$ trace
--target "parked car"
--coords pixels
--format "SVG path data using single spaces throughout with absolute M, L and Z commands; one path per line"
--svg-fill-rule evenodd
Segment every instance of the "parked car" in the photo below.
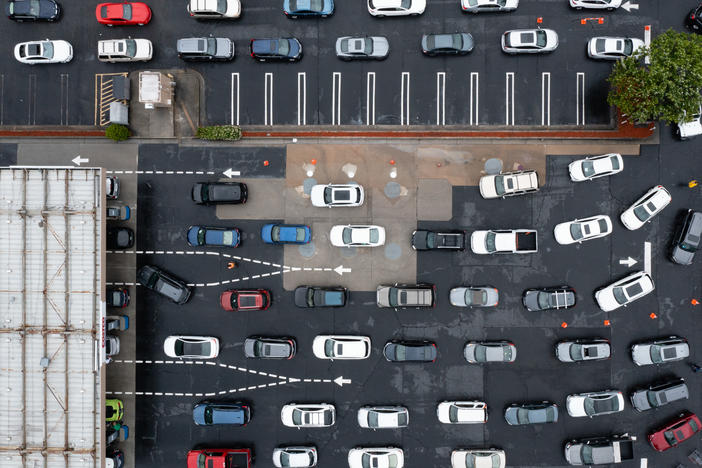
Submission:
M 125 221 L 130 219 L 131 211 L 129 206 L 123 205 L 125 206 L 113 205 L 108 205 L 106 208 L 106 219 L 108 220 Z
M 572 362 L 595 361 L 610 359 L 612 354 L 610 340 L 596 338 L 594 339 L 587 339 L 567 340 L 559 342 L 555 348 L 556 357 L 562 362 Z
M 248 448 L 239 448 L 235 449 L 221 448 L 208 448 L 204 449 L 190 450 L 187 455 L 187 468 L 219 467 L 228 468 L 250 468 L 253 457 L 252 450 Z
M 530 53 L 544 53 L 554 51 L 558 45 L 558 35 L 554 30 L 537 28 L 538 29 L 520 29 L 507 31 L 502 35 L 501 44 L 503 52 L 511 54 Z
M 368 10 L 371 15 L 376 17 L 397 16 L 416 16 L 421 14 L 424 12 L 426 5 L 426 0 L 368 0 Z
M 222 425 L 243 426 L 247 425 L 251 418 L 251 411 L 249 406 L 241 402 L 232 403 L 220 402 L 203 402 L 194 406 L 193 411 L 193 422 L 197 425 L 203 426 Z
M 54 0 L 10 0 L 6 5 L 5 10 L 9 19 L 19 22 L 32 21 L 45 21 L 52 22 L 59 19 L 61 14 L 61 6 Z
M 119 337 L 113 335 L 105 335 L 105 356 L 110 357 L 119 354 L 120 348 L 120 341 Z
M 121 62 L 136 62 L 141 61 L 145 62 L 151 60 L 153 53 L 153 49 L 152 42 L 147 39 L 135 39 L 127 38 L 125 39 L 114 39 L 98 41 L 98 50 L 97 57 L 99 61 L 112 63 Z
M 608 153 L 574 161 L 568 165 L 570 178 L 574 182 L 590 181 L 597 178 L 614 175 L 622 171 L 624 167 L 623 160 L 620 154 L 616 153 Z
M 337 57 L 343 60 L 362 60 L 367 59 L 384 60 L 389 55 L 389 43 L 386 37 L 380 36 L 357 37 L 347 36 L 337 38 L 335 49 Z
M 314 338 L 312 346 L 313 353 L 318 359 L 339 360 L 355 360 L 366 359 L 370 356 L 371 348 L 371 341 L 369 337 L 365 336 L 337 335 L 319 335 Z
M 590 392 L 568 395 L 566 401 L 566 405 L 568 413 L 571 417 L 591 417 L 605 415 L 623 411 L 624 409 L 624 398 L 622 392 L 615 390 L 603 390 L 605 391 Z
M 182 281 L 168 273 L 154 266 L 146 265 L 138 270 L 137 277 L 137 282 L 148 289 L 154 290 L 153 291 L 166 297 L 177 304 L 185 304 L 189 299 L 191 295 L 191 289 Z
M 106 450 L 105 468 L 124 468 L 124 453 L 120 450 L 115 448 Z
M 517 9 L 520 0 L 461 0 L 461 5 L 462 11 L 471 13 L 490 12 L 509 12 Z
M 474 41 L 471 34 L 462 32 L 438 34 L 423 34 L 421 41 L 422 53 L 429 56 L 446 55 L 465 55 L 472 51 L 474 46 Z
M 250 42 L 250 51 L 251 57 L 260 62 L 273 61 L 286 61 L 293 62 L 302 59 L 302 45 L 298 39 L 294 38 L 268 38 L 266 39 L 252 39 Z
M 135 237 L 134 232 L 131 228 L 123 227 L 108 227 L 106 233 L 106 245 L 108 250 L 121 250 L 130 248 L 134 246 L 134 241 Z
M 187 9 L 191 17 L 198 19 L 235 19 L 240 17 L 241 13 L 241 5 L 240 0 L 188 0 Z
M 569 0 L 570 6 L 578 10 L 585 9 L 605 9 L 611 11 L 621 6 L 623 0 Z
M 322 307 L 342 307 L 346 304 L 347 294 L 346 288 L 340 287 L 327 287 L 305 286 L 298 286 L 294 292 L 294 302 L 297 307 L 307 308 Z
M 175 358 L 198 359 L 208 359 L 217 358 L 219 351 L 219 341 L 216 337 L 200 336 L 173 335 L 166 338 L 163 345 L 164 353 L 169 357 Z
M 349 468 L 385 467 L 404 468 L 404 455 L 402 449 L 393 447 L 365 447 L 363 448 L 354 448 L 349 451 L 348 458 L 348 462 Z
M 516 360 L 517 352 L 517 348 L 513 343 L 506 341 L 485 341 L 481 342 L 471 341 L 464 346 L 464 358 L 470 363 L 476 363 L 480 364 L 494 362 L 502 362 L 511 363 Z
M 124 416 L 124 406 L 122 401 L 118 399 L 105 399 L 105 414 L 106 422 L 111 422 L 122 421 Z
M 362 205 L 364 201 L 364 191 L 363 187 L 357 184 L 333 184 L 319 185 L 312 186 L 310 193 L 310 199 L 314 207 L 357 207 Z
M 616 463 L 634 459 L 633 445 L 636 438 L 625 434 L 610 436 L 602 436 L 569 441 L 565 446 L 565 459 L 571 466 L 598 465 Z
M 554 229 L 554 236 L 557 242 L 562 245 L 567 245 L 576 243 L 580 243 L 609 235 L 612 231 L 612 223 L 610 217 L 606 215 L 598 215 L 587 218 L 578 219 L 571 221 L 557 224 Z
M 575 290 L 568 286 L 560 286 L 558 287 L 532 288 L 524 291 L 522 301 L 525 308 L 529 311 L 542 311 L 554 309 L 567 309 L 575 306 L 576 302 Z
M 105 179 L 106 182 L 105 193 L 107 199 L 118 199 L 120 191 L 120 185 L 118 177 L 108 176 Z
M 648 222 L 668 205 L 673 200 L 670 194 L 663 186 L 659 185 L 652 188 L 643 196 L 630 207 L 621 214 L 620 218 L 625 227 L 630 230 L 634 230 L 638 229 Z
M 311 230 L 309 226 L 303 225 L 271 224 L 265 224 L 261 230 L 261 237 L 264 242 L 270 244 L 305 244 L 310 242 L 311 238 Z
M 539 403 L 529 403 L 519 404 L 515 403 L 506 408 L 504 415 L 506 422 L 510 425 L 525 425 L 549 423 L 554 423 L 558 421 L 558 406 L 554 403 L 546 401 Z
M 702 30 L 702 2 L 697 7 L 693 8 L 688 14 L 685 19 L 685 23 L 688 29 L 694 32 L 699 34 Z
M 271 296 L 269 291 L 265 289 L 242 290 L 237 289 L 223 291 L 220 296 L 220 304 L 224 310 L 229 311 L 263 310 L 267 310 L 271 303 Z
M 187 235 L 187 241 L 190 246 L 219 246 L 235 248 L 239 246 L 241 240 L 240 231 L 236 228 L 227 228 L 195 225 L 188 228 Z
M 462 251 L 465 247 L 465 232 L 457 230 L 437 231 L 419 229 L 412 233 L 411 245 L 413 249 L 422 251 L 429 250 L 455 250 Z
M 292 359 L 296 353 L 296 343 L 294 339 L 290 338 L 278 338 L 258 336 L 254 336 L 247 338 L 244 342 L 244 353 L 246 358 L 275 359 Z
M 374 225 L 334 225 L 330 231 L 329 238 L 332 245 L 338 247 L 375 247 L 384 245 L 386 236 L 384 227 Z
M 587 47 L 587 53 L 589 57 L 594 59 L 615 60 L 619 60 L 631 56 L 645 46 L 644 41 L 640 39 L 635 38 L 600 36 L 591 38 L 588 42 Z
M 272 459 L 273 463 L 276 468 L 307 468 L 316 466 L 318 459 L 317 449 L 313 446 L 286 446 L 284 447 L 278 447 L 273 450 Z
M 128 306 L 130 301 L 130 296 L 128 288 L 107 288 L 106 293 L 106 305 L 109 307 L 123 308 Z
M 651 446 L 658 452 L 662 452 L 674 447 L 691 438 L 701 430 L 702 424 L 697 416 L 693 413 L 687 412 L 683 412 L 678 417 L 656 431 L 649 434 L 648 439 Z
M 686 113 L 682 119 L 676 126 L 675 130 L 677 137 L 681 140 L 687 140 L 702 134 L 702 106 L 700 106 L 697 113 L 692 114 L 692 116 L 688 118 Z
M 469 424 L 486 423 L 488 419 L 488 414 L 486 402 L 476 401 L 442 401 L 437 407 L 437 417 L 440 422 L 446 424 Z
M 437 355 L 436 343 L 426 340 L 393 340 L 386 343 L 383 350 L 383 354 L 386 360 L 390 362 L 435 362 Z
M 688 209 L 678 229 L 673 241 L 670 259 L 675 263 L 682 265 L 688 265 L 692 264 L 696 252 L 699 248 L 702 235 L 702 212 L 698 212 Z
M 649 365 L 658 365 L 682 360 L 690 356 L 690 349 L 687 339 L 674 335 L 664 338 L 660 338 L 635 344 L 631 348 L 632 361 L 638 366 Z
M 534 253 L 538 252 L 538 233 L 536 230 L 520 229 L 512 229 L 510 230 L 480 230 L 472 232 L 470 240 L 472 252 L 479 255 L 492 254 L 501 254 L 512 253 L 521 254 Z
M 67 63 L 71 61 L 73 57 L 73 50 L 71 44 L 64 40 L 51 40 L 48 39 L 39 41 L 20 42 L 14 46 L 14 57 L 18 62 L 31 65 L 38 64 L 44 64 Z
M 506 464 L 506 458 L 504 450 L 492 449 L 472 449 L 468 450 L 454 450 L 451 454 L 451 468 L 477 468 L 481 467 L 492 468 L 505 468 Z
M 655 288 L 654 282 L 649 274 L 644 271 L 638 271 L 596 291 L 595 298 L 598 305 L 603 311 L 608 312 L 618 309 L 619 307 L 626 306 L 632 302 L 652 292 Z
M 313 404 L 303 404 L 291 403 L 285 405 L 281 410 L 281 421 L 284 426 L 289 427 L 303 428 L 330 427 L 335 423 L 335 409 L 334 405 L 325 403 Z
M 481 196 L 486 199 L 503 198 L 537 192 L 539 190 L 538 173 L 532 169 L 527 171 L 522 171 L 503 173 L 492 175 L 486 175 L 481 177 L 479 183 L 479 188 Z
M 459 307 L 494 307 L 498 305 L 499 301 L 499 291 L 495 288 L 491 286 L 461 286 L 450 289 L 449 298 L 451 305 Z
M 407 427 L 409 422 L 409 412 L 407 408 L 402 406 L 365 406 L 358 409 L 357 418 L 358 423 L 361 428 L 380 429 L 394 429 Z
M 229 61 L 234 59 L 235 55 L 235 48 L 234 43 L 231 39 L 223 37 L 190 37 L 178 39 L 176 49 L 179 58 L 186 61 Z
M 285 15 L 289 18 L 293 18 L 318 17 L 325 18 L 333 14 L 334 10 L 334 0 L 283 0 L 283 8 Z
M 685 400 L 689 398 L 689 390 L 683 378 L 677 378 L 676 379 L 668 380 L 661 383 L 654 383 L 645 388 L 636 389 L 630 396 L 630 400 L 632 405 L 635 410 L 640 412 L 661 407 L 676 401 Z
M 246 184 L 238 182 L 200 182 L 193 185 L 191 193 L 192 199 L 195 203 L 204 205 L 215 204 L 237 204 L 246 203 L 248 194 L 248 189 Z
M 396 309 L 434 307 L 436 303 L 436 287 L 430 284 L 402 285 L 396 283 L 395 285 L 379 285 L 376 292 L 376 302 L 379 307 L 387 307 Z
M 123 25 L 137 25 L 142 26 L 150 22 L 152 15 L 151 10 L 146 3 L 138 2 L 131 2 L 125 1 L 123 2 L 101 3 L 97 5 L 95 10 L 97 20 L 100 24 L 104 24 L 108 26 Z

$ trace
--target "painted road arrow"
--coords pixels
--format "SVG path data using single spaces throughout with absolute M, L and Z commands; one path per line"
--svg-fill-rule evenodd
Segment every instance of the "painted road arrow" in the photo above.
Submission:
M 353 270 L 350 268 L 346 268 L 342 266 L 344 265 L 340 265 L 333 270 L 342 277 L 343 273 L 349 273 Z
M 627 265 L 630 268 L 638 262 L 634 259 L 630 257 L 625 258 L 627 259 L 621 259 L 619 260 L 619 264 L 623 265 Z
M 631 1 L 627 1 L 621 5 L 621 8 L 625 9 L 626 11 L 631 12 L 632 9 L 637 10 L 639 9 L 639 5 L 634 3 L 629 2 Z
M 352 381 L 350 379 L 346 379 L 342 377 L 344 376 L 340 376 L 335 379 L 334 378 L 334 383 L 335 383 L 341 387 L 343 387 L 344 384 L 350 384 Z
M 232 178 L 232 176 L 240 176 L 240 171 L 235 171 L 230 168 L 227 169 L 227 170 L 222 173 L 228 178 Z
M 88 163 L 89 161 L 89 159 L 87 158 L 83 158 L 79 155 L 78 155 L 73 159 L 71 161 L 78 166 L 82 165 L 80 164 L 83 163 Z

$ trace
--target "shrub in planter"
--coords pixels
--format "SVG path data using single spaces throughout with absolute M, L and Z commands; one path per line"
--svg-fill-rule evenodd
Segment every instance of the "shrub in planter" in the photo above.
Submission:
M 234 140 L 239 140 L 241 137 L 241 131 L 240 127 L 233 125 L 221 125 L 217 126 L 213 126 L 199 127 L 197 130 L 196 137 L 205 140 L 218 140 L 222 141 L 227 140 L 229 141 Z
M 115 141 L 123 141 L 128 139 L 130 135 L 129 129 L 125 126 L 120 124 L 111 124 L 106 128 L 105 133 L 106 137 Z

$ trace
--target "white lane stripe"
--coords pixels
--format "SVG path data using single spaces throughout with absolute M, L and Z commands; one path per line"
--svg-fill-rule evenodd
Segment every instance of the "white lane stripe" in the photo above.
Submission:
M 651 275 L 651 250 L 652 246 L 650 242 L 645 242 L 644 245 L 644 266 L 645 272 Z

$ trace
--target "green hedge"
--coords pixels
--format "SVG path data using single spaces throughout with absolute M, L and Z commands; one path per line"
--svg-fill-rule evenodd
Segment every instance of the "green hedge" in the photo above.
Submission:
M 110 124 L 105 131 L 105 135 L 106 137 L 115 141 L 123 141 L 128 139 L 130 135 L 130 131 L 126 126 L 119 124 Z
M 241 131 L 240 127 L 233 125 L 219 125 L 215 126 L 198 127 L 196 137 L 205 140 L 221 140 L 219 141 L 227 140 L 229 141 L 241 139 Z

